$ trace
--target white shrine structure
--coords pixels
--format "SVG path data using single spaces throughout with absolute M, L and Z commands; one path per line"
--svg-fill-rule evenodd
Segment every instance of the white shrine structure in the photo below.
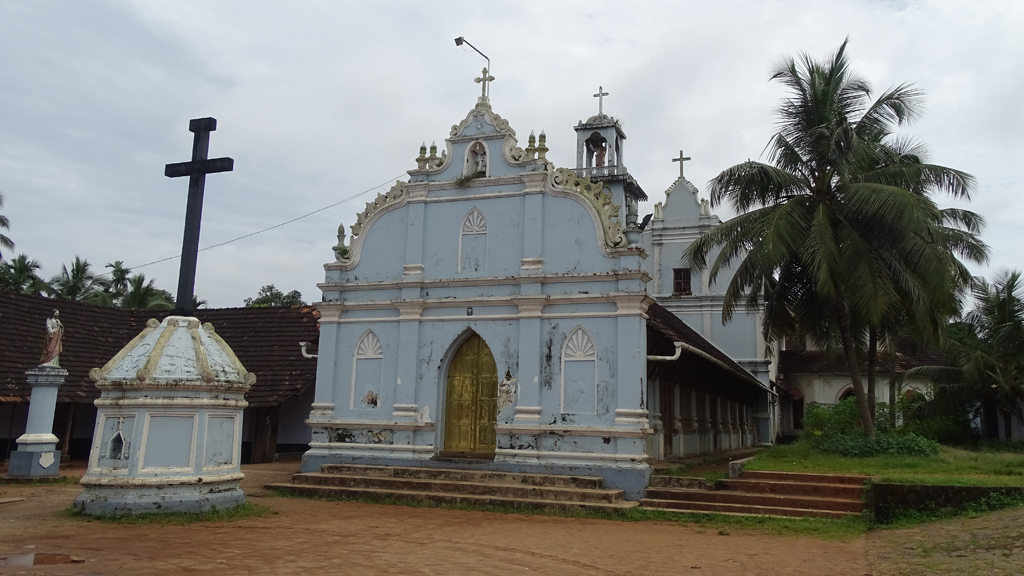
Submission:
M 89 373 L 102 394 L 95 402 L 98 412 L 87 474 L 80 480 L 85 490 L 74 502 L 75 509 L 91 515 L 120 515 L 125 513 L 206 511 L 214 506 L 221 509 L 245 503 L 245 496 L 239 487 L 242 410 L 248 405 L 243 396 L 255 381 L 255 374 L 248 373 L 210 324 L 203 325 L 194 317 L 170 316 L 159 322 L 152 318 L 144 329 L 101 369 L 96 367 Z

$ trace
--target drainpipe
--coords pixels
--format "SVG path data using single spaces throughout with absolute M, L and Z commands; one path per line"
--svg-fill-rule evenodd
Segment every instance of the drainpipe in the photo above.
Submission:
M 308 358 L 313 359 L 317 358 L 319 356 L 316 354 L 309 354 L 306 348 L 311 343 L 307 342 L 300 342 L 301 349 L 301 353 L 304 358 Z

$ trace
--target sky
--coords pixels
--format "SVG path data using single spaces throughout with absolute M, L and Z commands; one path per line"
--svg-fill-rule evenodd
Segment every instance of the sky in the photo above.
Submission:
M 927 93 L 925 115 L 904 131 L 928 145 L 931 161 L 972 173 L 979 184 L 968 207 L 987 218 L 983 238 L 993 249 L 989 265 L 971 267 L 979 275 L 1024 266 L 1020 229 L 1024 226 L 1024 174 L 1017 167 L 1024 155 L 1024 72 L 1024 2 L 875 0 L 783 1 L 394 2 L 291 1 L 0 0 L 0 188 L 15 250 L 41 262 L 47 279 L 80 255 L 98 270 L 118 259 L 175 293 L 188 179 L 163 177 L 164 164 L 189 160 L 191 148 L 188 119 L 213 116 L 219 129 L 211 135 L 210 156 L 234 158 L 234 171 L 207 177 L 200 248 L 223 243 L 334 205 L 313 215 L 200 253 L 195 293 L 212 307 L 235 307 L 270 283 L 285 292 L 299 289 L 306 301 L 317 301 L 339 222 L 349 226 L 367 201 L 414 167 L 421 142 L 439 144 L 476 103 L 483 58 L 452 40 L 461 35 L 491 58 L 493 108 L 515 128 L 523 146 L 530 131 L 547 132 L 550 159 L 558 166 L 575 166 L 575 124 L 596 113 L 598 86 L 605 89 L 604 111 L 621 120 L 627 136 L 623 162 L 651 198 L 640 214 L 648 213 L 680 172 L 671 159 L 686 151 L 686 176 L 706 195 L 707 182 L 727 167 L 761 155 L 774 130 L 773 111 L 786 92 L 768 77 L 777 61 L 804 53 L 823 59 L 848 38 L 851 64 L 880 91 L 910 81 Z

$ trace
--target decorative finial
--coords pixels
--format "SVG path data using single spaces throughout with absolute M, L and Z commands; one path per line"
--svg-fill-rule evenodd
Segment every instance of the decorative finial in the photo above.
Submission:
M 549 149 L 546 145 L 546 135 L 543 129 L 539 137 L 537 149 L 538 159 L 542 160 L 546 160 L 546 153 Z
M 536 138 L 532 130 L 528 140 L 528 145 L 525 151 L 528 160 L 532 160 L 535 159 L 536 149 Z
M 609 93 L 603 91 L 603 86 L 599 86 L 599 90 L 598 93 L 593 95 L 593 97 L 597 97 L 599 100 L 599 115 L 603 115 L 603 97 L 609 95 Z
M 426 146 L 424 141 L 421 145 L 419 151 L 419 155 L 416 159 L 417 164 L 417 168 L 421 170 L 426 168 L 427 162 L 426 154 L 427 150 Z

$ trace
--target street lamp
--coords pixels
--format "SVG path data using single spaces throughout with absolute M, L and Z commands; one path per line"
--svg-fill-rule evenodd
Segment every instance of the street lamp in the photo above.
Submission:
M 461 46 L 465 44 L 471 47 L 475 51 L 483 57 L 484 57 L 487 62 L 487 66 L 488 72 L 491 72 L 491 67 L 489 58 L 464 38 L 460 36 L 461 37 L 456 38 L 455 41 L 456 46 Z

